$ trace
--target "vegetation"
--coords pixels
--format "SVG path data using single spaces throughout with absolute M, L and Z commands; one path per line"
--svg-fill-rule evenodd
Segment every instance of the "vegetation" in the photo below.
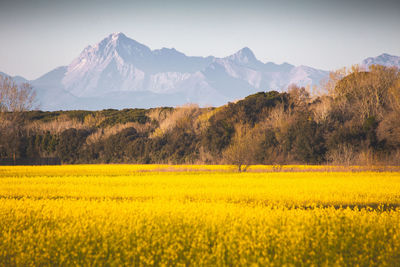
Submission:
M 194 105 L 172 108 L 48 112 L 32 111 L 34 96 L 29 85 L 17 85 L 7 78 L 0 78 L 0 158 L 21 159 L 55 157 L 66 163 L 146 163 L 146 165 L 85 165 L 0 167 L 0 266 L 63 265 L 151 265 L 240 266 L 245 265 L 280 266 L 284 265 L 395 266 L 400 262 L 400 174 L 396 166 L 379 165 L 400 165 L 400 74 L 398 69 L 374 66 L 367 72 L 356 68 L 334 72 L 325 84 L 326 94 L 313 97 L 306 89 L 292 86 L 285 92 L 261 92 L 218 108 L 200 108 Z M 193 165 L 168 165 L 170 164 L 197 163 Z M 147 163 L 162 163 L 166 165 L 153 165 Z M 288 165 L 298 163 L 315 165 Z
M 280 266 L 285 265 L 396 266 L 400 260 L 400 209 L 400 172 L 257 172 L 237 173 L 232 166 L 208 166 L 190 165 L 186 166 L 132 165 L 68 165 L 40 167 L 0 167 L 0 266 L 58 265 L 102 266 L 117 265 L 194 265 L 217 266 L 267 265 Z M 168 167 L 174 172 L 159 172 Z M 303 169 L 309 166 L 296 166 Z
M 60 111 L 56 112 L 28 111 L 20 112 L 17 121 L 11 109 L 1 111 L 0 148 L 0 158 L 25 158 L 56 157 L 61 159 L 63 163 L 157 163 L 236 164 L 239 171 L 246 170 L 247 166 L 254 164 L 314 164 L 363 165 L 379 164 L 394 165 L 400 164 L 400 77 L 399 69 L 373 65 L 367 72 L 354 67 L 350 70 L 342 70 L 332 73 L 323 88 L 326 94 L 312 95 L 306 89 L 292 86 L 284 93 L 274 92 L 261 92 L 247 97 L 239 101 L 216 108 L 202 108 L 192 105 L 174 108 L 136 109 L 89 111 Z

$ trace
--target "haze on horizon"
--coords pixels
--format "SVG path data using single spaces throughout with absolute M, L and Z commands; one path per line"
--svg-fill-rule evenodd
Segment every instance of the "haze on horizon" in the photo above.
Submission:
M 295 65 L 306 65 L 317 68 L 331 70 L 362 61 L 364 58 L 385 53 L 400 55 L 400 32 L 397 28 L 400 24 L 400 2 L 395 0 L 341 0 L 337 1 L 321 0 L 286 0 L 210 1 L 157 0 L 153 1 L 124 0 L 108 1 L 104 0 L 66 1 L 40 0 L 35 1 L 21 0 L 2 0 L 0 4 L 0 31 L 2 35 L 0 49 L 0 71 L 13 75 L 20 75 L 29 79 L 34 79 L 58 66 L 67 65 L 87 46 L 98 42 L 113 32 L 122 32 L 129 37 L 154 49 L 165 47 L 173 47 L 189 56 L 209 56 L 225 57 L 246 46 L 252 49 L 258 59 L 264 62 L 269 61 L 277 63 L 288 62 Z

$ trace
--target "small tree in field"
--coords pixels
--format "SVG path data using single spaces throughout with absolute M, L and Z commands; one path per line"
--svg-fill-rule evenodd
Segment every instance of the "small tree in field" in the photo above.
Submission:
M 223 153 L 223 157 L 224 161 L 230 164 L 236 165 L 238 168 L 238 172 L 246 171 L 251 164 L 254 164 L 255 160 L 256 150 L 258 143 L 255 136 L 252 133 L 251 129 L 244 125 L 237 125 L 235 130 L 235 134 L 230 144 Z

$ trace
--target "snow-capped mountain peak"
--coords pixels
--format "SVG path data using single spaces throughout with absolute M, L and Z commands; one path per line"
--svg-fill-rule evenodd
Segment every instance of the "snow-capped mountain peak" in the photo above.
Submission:
M 232 55 L 225 58 L 188 56 L 173 48 L 163 48 L 154 50 L 128 37 L 119 31 L 108 35 L 96 44 L 89 45 L 68 65 L 56 69 L 31 82 L 36 89 L 41 102 L 41 108 L 49 110 L 68 109 L 94 109 L 135 107 L 146 108 L 160 106 L 172 106 L 181 105 L 189 102 L 204 105 L 219 106 L 235 99 L 239 99 L 253 93 L 269 90 L 285 90 L 289 84 L 295 83 L 299 86 L 318 85 L 320 80 L 328 76 L 328 72 L 304 66 L 295 66 L 285 63 L 279 65 L 272 62 L 263 63 L 257 59 L 252 51 L 246 46 Z M 384 54 L 376 58 L 370 58 L 364 61 L 368 64 L 400 65 L 398 57 Z
M 127 38 L 126 35 L 121 32 L 115 32 L 111 34 L 110 33 L 110 37 L 113 39 L 126 38 Z
M 255 56 L 251 49 L 247 47 L 245 47 L 241 49 L 234 54 L 226 58 L 228 59 L 235 62 L 236 63 L 244 65 L 250 64 L 258 61 Z
M 324 73 L 319 73 L 308 79 L 314 72 L 291 73 L 294 66 L 286 64 L 278 65 L 259 61 L 248 47 L 244 47 L 232 55 L 224 58 L 187 56 L 173 48 L 163 48 L 154 50 L 128 37 L 119 31 L 109 35 L 96 44 L 87 46 L 78 57 L 65 67 L 49 73 L 36 82 L 37 87 L 42 87 L 49 92 L 53 88 L 57 88 L 71 99 L 85 103 L 91 108 L 96 108 L 151 107 L 157 105 L 171 106 L 184 104 L 189 102 L 207 105 L 221 105 L 233 99 L 237 99 L 261 90 L 281 90 L 287 87 L 288 82 L 292 82 L 294 77 L 301 83 L 317 83 Z M 94 104 L 89 105 L 90 99 L 97 99 Z

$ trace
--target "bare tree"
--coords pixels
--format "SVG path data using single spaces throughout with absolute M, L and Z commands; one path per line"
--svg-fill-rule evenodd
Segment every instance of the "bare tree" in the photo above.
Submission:
M 400 72 L 397 79 L 389 89 L 389 94 L 390 106 L 392 110 L 400 114 Z
M 291 108 L 298 108 L 296 109 L 303 108 L 310 100 L 310 94 L 305 87 L 298 87 L 298 86 L 294 84 L 290 84 L 288 88 L 288 92 L 290 96 L 290 102 L 291 106 L 294 106 Z
M 238 166 L 238 172 L 246 171 L 251 164 L 254 164 L 255 160 L 256 150 L 259 143 L 256 136 L 253 133 L 252 129 L 245 125 L 239 124 L 235 127 L 235 134 L 230 144 L 223 153 L 223 158 L 225 162 Z
M 344 68 L 334 71 L 329 73 L 329 76 L 325 79 L 321 81 L 321 90 L 323 94 L 324 95 L 328 95 L 332 96 L 335 95 L 335 88 L 338 82 L 344 78 L 346 76 L 351 73 L 348 69 Z
M 332 98 L 329 96 L 325 95 L 325 96 L 318 97 L 312 104 L 311 106 L 311 110 L 313 115 L 314 120 L 318 123 L 321 123 L 327 120 L 329 116 L 332 109 Z
M 327 155 L 328 162 L 334 165 L 344 165 L 346 166 L 355 165 L 356 163 L 357 152 L 355 151 L 354 147 L 347 144 L 339 144 L 337 148 L 329 152 Z
M 19 85 L 13 81 L 10 77 L 0 75 L 0 112 L 20 112 L 32 109 L 35 102 L 35 98 L 36 96 L 33 90 L 31 84 L 25 83 Z
M 15 161 L 17 150 L 19 137 L 21 136 L 23 123 L 22 112 L 32 109 L 35 103 L 35 93 L 32 88 L 28 83 L 18 84 L 13 81 L 10 77 L 0 75 L 0 121 L 1 119 L 0 134 L 2 137 L 2 143 L 3 149 L 7 150 L 9 155 L 11 153 Z
M 159 137 L 170 131 L 175 128 L 187 129 L 191 129 L 196 130 L 195 127 L 194 122 L 202 113 L 202 111 L 197 104 L 188 104 L 183 106 L 174 108 L 174 109 L 166 112 L 162 112 L 162 110 L 156 109 L 150 113 L 150 117 L 158 122 L 159 126 L 152 134 L 151 137 Z
M 387 107 L 388 109 L 389 99 L 388 90 L 398 77 L 398 69 L 394 67 L 387 67 L 376 65 L 374 65 L 369 67 L 369 72 L 361 71 L 358 68 L 354 67 L 351 73 L 337 83 L 334 89 L 333 94 L 336 106 L 345 113 L 350 114 L 356 119 L 361 122 L 370 117 L 374 117 L 380 120 L 384 117 Z
M 399 122 L 400 114 L 400 74 L 399 77 L 393 84 L 389 89 L 389 112 L 386 113 L 378 127 L 377 132 L 378 138 L 381 140 L 386 140 L 387 144 L 394 146 L 400 146 L 400 120 Z

